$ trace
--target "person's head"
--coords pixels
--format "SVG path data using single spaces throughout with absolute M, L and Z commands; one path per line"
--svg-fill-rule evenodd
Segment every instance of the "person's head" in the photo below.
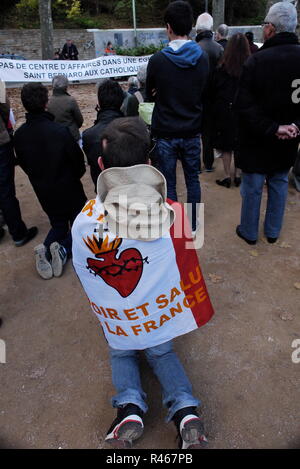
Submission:
M 263 24 L 263 30 L 264 40 L 268 40 L 276 34 L 283 32 L 287 32 L 294 33 L 296 30 L 298 20 L 297 19 L 297 11 L 295 6 L 291 2 L 287 1 L 283 1 L 274 4 L 270 9 L 267 15 Z
M 70 46 L 72 44 L 72 40 L 71 39 L 67 39 L 66 41 L 68 46 Z
M 227 25 L 225 24 L 221 24 L 218 28 L 216 34 L 216 40 L 227 39 L 229 33 L 229 29 Z
M 246 60 L 251 54 L 249 44 L 247 39 L 245 35 L 240 33 L 236 33 L 229 40 L 226 48 L 224 54 L 222 62 L 228 74 L 235 77 L 240 77 L 242 70 L 244 64 Z
M 247 31 L 245 35 L 248 40 L 249 44 L 253 44 L 254 40 L 254 35 L 252 31 Z
M 139 70 L 137 74 L 137 78 L 140 85 L 140 87 L 144 87 L 146 83 L 147 73 L 147 65 L 142 65 L 139 69 Z
M 101 83 L 98 89 L 98 102 L 101 110 L 105 110 L 109 109 L 118 110 L 121 108 L 124 98 L 124 93 L 118 82 L 108 79 L 107 79 L 102 83 Z
M 170 39 L 174 37 L 183 37 L 188 36 L 192 28 L 193 22 L 193 14 L 191 6 L 188 2 L 178 0 L 170 3 L 165 12 L 164 17 L 164 22 L 167 28 L 167 32 Z
M 102 149 L 102 156 L 99 160 L 99 165 L 101 169 L 106 169 L 114 167 L 128 167 L 140 164 L 147 164 L 149 160 L 150 137 L 145 123 L 138 117 L 115 118 L 105 129 L 102 135 L 101 143 Z
M 134 88 L 132 87 L 138 88 L 139 84 L 137 77 L 133 76 L 130 76 L 128 79 L 128 84 L 129 88 Z
M 52 83 L 53 91 L 61 91 L 66 92 L 69 84 L 68 78 L 63 75 L 58 75 L 53 78 Z
M 212 31 L 213 27 L 213 17 L 208 13 L 204 13 L 200 15 L 199 15 L 197 19 L 195 28 L 197 33 L 204 31 Z
M 36 114 L 41 113 L 45 110 L 48 102 L 48 90 L 45 86 L 40 83 L 28 83 L 23 86 L 21 93 L 21 100 L 23 105 L 27 112 Z

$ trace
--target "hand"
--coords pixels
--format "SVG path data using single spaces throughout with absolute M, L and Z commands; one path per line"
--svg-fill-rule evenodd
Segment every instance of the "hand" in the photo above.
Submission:
M 277 129 L 276 136 L 281 140 L 288 140 L 296 138 L 299 134 L 299 130 L 297 126 L 294 124 L 290 124 L 292 125 L 283 125 L 279 126 L 278 131 Z

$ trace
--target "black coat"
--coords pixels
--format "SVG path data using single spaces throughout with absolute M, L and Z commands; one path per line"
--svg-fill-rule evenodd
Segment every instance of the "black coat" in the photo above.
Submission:
M 217 42 L 213 39 L 213 33 L 210 31 L 204 31 L 199 33 L 198 33 L 195 40 L 200 46 L 208 55 L 209 61 L 209 66 L 210 78 L 212 78 L 213 74 L 223 55 L 224 50 L 221 44 Z
M 65 43 L 62 50 L 61 55 L 63 60 L 78 60 L 78 51 L 76 46 L 74 45 L 76 44 L 71 44 L 69 47 L 67 43 Z
M 62 216 L 67 218 L 77 211 L 79 212 L 85 203 L 86 197 L 80 179 L 85 172 L 84 155 L 67 128 L 60 124 L 54 122 L 54 116 L 47 112 L 40 114 L 26 114 L 26 122 L 15 132 L 14 141 L 15 149 L 19 164 L 28 176 L 43 209 L 50 216 Z
M 147 71 L 146 90 L 147 100 L 151 102 L 155 99 L 155 105 L 152 117 L 152 132 L 155 137 L 160 138 L 190 138 L 200 134 L 202 121 L 203 109 L 203 94 L 207 83 L 209 72 L 209 62 L 207 54 L 203 52 L 196 64 L 186 68 L 182 68 L 178 66 L 170 60 L 160 51 L 151 56 L 148 65 Z M 155 96 L 153 96 L 153 90 L 157 90 Z
M 101 171 L 98 164 L 98 159 L 101 155 L 101 149 L 100 145 L 103 131 L 110 122 L 117 118 L 124 117 L 121 111 L 109 109 L 99 111 L 95 125 L 84 131 L 82 136 L 83 144 L 83 149 L 86 155 L 88 162 L 90 166 L 91 177 L 95 185 L 96 190 L 97 179 Z
M 218 44 L 220 44 L 223 48 L 224 50 L 224 52 L 228 44 L 228 39 L 224 39 L 226 38 L 222 39 L 218 41 L 217 40 Z
M 245 172 L 267 174 L 289 170 L 293 165 L 297 155 L 298 139 L 287 141 L 279 140 L 276 135 L 279 125 L 295 123 L 300 127 L 300 105 L 293 102 L 292 97 L 294 80 L 300 79 L 300 47 L 297 36 L 292 33 L 279 33 L 267 41 L 261 49 L 247 60 L 244 67 L 236 100 L 235 107 L 238 113 L 239 123 L 239 141 L 238 166 Z
M 212 127 L 213 135 L 212 139 L 214 148 L 224 151 L 232 151 L 236 149 L 237 143 L 237 124 L 235 114 L 233 110 L 233 104 L 238 88 L 239 79 L 228 74 L 224 66 L 218 68 L 215 72 L 212 84 L 212 91 L 211 95 L 212 99 Z

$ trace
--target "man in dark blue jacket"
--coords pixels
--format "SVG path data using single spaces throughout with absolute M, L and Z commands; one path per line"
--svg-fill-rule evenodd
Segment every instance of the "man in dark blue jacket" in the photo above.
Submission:
M 152 120 L 152 131 L 157 141 L 157 153 L 160 169 L 167 181 L 168 198 L 177 201 L 176 184 L 176 171 L 177 159 L 181 160 L 184 172 L 187 189 L 187 200 L 192 206 L 192 229 L 195 233 L 197 226 L 197 205 L 201 200 L 200 184 L 198 175 L 200 164 L 200 133 L 202 118 L 202 97 L 209 73 L 209 66 L 207 54 L 194 42 L 187 39 L 193 25 L 193 14 L 189 3 L 181 1 L 175 1 L 170 4 L 165 13 L 164 20 L 167 30 L 167 34 L 170 41 L 169 46 L 153 55 L 150 59 L 147 72 L 146 93 L 150 101 L 155 100 L 155 105 Z

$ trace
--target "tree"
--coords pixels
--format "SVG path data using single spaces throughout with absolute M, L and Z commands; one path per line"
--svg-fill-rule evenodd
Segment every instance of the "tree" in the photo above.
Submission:
M 212 15 L 214 19 L 214 25 L 215 29 L 218 28 L 219 25 L 224 23 L 225 19 L 225 0 L 213 0 L 213 7 Z
M 39 9 L 40 23 L 41 37 L 42 55 L 42 59 L 46 60 L 47 59 L 53 59 L 54 52 L 53 47 L 53 24 L 52 19 L 51 0 L 39 0 Z

